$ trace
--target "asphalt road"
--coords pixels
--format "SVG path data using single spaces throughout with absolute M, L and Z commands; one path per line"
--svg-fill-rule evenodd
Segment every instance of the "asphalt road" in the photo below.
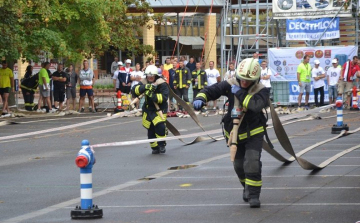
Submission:
M 104 210 L 104 217 L 90 222 L 241 222 L 264 222 L 268 223 L 295 222 L 354 222 L 360 220 L 360 160 L 360 150 L 355 150 L 341 157 L 322 170 L 318 171 L 303 170 L 296 162 L 286 165 L 276 160 L 264 151 L 262 155 L 263 167 L 263 187 L 261 195 L 262 208 L 258 209 L 250 209 L 247 203 L 242 202 L 242 190 L 232 166 L 224 140 L 216 142 L 207 141 L 184 147 L 180 141 L 175 140 L 168 142 L 166 155 L 152 155 L 149 144 L 138 144 L 131 146 L 97 148 L 95 154 L 97 162 L 93 169 L 94 203 Z M 75 222 L 70 217 L 70 212 L 75 206 L 80 204 L 79 171 L 74 162 L 82 140 L 87 138 L 93 144 L 122 141 L 146 139 L 146 131 L 141 125 L 141 118 L 118 118 L 72 129 L 39 134 L 34 136 L 0 141 L 0 222 Z M 0 126 L 0 137 L 70 125 L 105 117 L 104 113 L 59 117 L 18 118 L 12 120 L 19 124 Z M 332 124 L 337 120 L 333 118 L 298 122 L 284 126 L 296 152 L 316 143 L 334 136 L 330 133 Z M 359 132 L 327 143 L 306 153 L 302 156 L 317 165 L 340 152 L 359 144 Z M 191 119 L 171 118 L 170 121 L 184 134 L 200 132 Z M 220 116 L 208 117 L 198 117 L 207 130 L 219 129 Z M 360 127 L 359 113 L 346 111 L 344 122 L 348 124 L 352 130 Z M 190 164 L 194 167 L 186 169 L 168 170 L 169 168 Z M 274 140 L 275 149 L 288 158 L 278 143 Z M 271 128 L 268 133 L 272 141 L 276 138 Z M 322 117 L 334 116 L 335 112 L 321 114 Z

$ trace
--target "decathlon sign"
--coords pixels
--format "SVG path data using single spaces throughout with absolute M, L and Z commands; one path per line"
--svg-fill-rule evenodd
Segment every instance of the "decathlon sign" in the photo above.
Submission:
M 298 101 L 298 96 L 300 92 L 300 86 L 299 86 L 297 81 L 290 81 L 289 84 L 289 102 L 292 103 L 297 103 Z M 324 94 L 324 102 L 329 102 L 328 87 L 327 81 L 325 79 Z M 314 90 L 313 86 L 313 82 L 311 82 L 311 89 L 309 97 L 309 102 L 311 103 L 315 102 Z M 302 101 L 305 101 L 305 92 L 301 92 L 303 93 L 302 97 Z M 320 93 L 318 96 L 318 101 L 320 101 Z
M 319 19 L 315 20 L 305 20 L 301 19 L 291 20 L 286 20 L 286 40 L 308 40 L 329 39 L 340 38 L 339 23 L 339 19 L 338 17 L 334 19 L 328 18 Z M 327 31 L 324 33 L 325 29 Z
M 313 18 L 336 17 L 334 16 L 341 17 L 352 17 L 351 10 L 352 4 L 352 0 L 343 1 L 345 0 L 273 0 L 272 2 L 273 18 L 276 19 L 301 18 Z

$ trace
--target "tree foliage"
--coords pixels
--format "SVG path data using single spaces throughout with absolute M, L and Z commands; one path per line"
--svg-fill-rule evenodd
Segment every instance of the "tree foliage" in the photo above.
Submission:
M 112 46 L 121 50 L 129 50 L 136 55 L 142 54 L 153 53 L 153 47 L 141 44 L 137 36 L 141 36 L 142 28 L 149 20 L 148 14 L 153 11 L 145 0 L 0 0 L 0 56 L 4 56 L 9 59 L 13 59 L 24 58 L 37 61 L 38 55 L 42 52 L 50 52 L 54 58 L 65 58 L 72 61 L 75 61 L 93 54 L 101 54 Z M 127 14 L 129 7 L 135 7 L 139 13 L 131 15 Z

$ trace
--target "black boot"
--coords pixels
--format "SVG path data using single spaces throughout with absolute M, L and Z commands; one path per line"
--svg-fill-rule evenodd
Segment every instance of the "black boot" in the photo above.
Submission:
M 244 202 L 248 202 L 249 200 L 249 191 L 247 187 L 247 185 L 244 186 L 243 194 L 243 198 Z
M 156 147 L 152 148 L 152 154 L 160 154 L 160 150 L 159 147 Z
M 260 201 L 258 197 L 255 197 L 251 198 L 253 197 L 249 198 L 250 209 L 251 208 L 260 208 L 261 203 L 260 202 Z
M 166 151 L 165 146 L 163 145 L 158 147 L 161 149 L 159 149 L 160 153 L 165 153 Z

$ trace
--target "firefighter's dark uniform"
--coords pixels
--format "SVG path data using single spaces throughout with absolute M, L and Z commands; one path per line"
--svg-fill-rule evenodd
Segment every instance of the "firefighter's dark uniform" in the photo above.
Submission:
M 23 96 L 25 104 L 25 109 L 29 111 L 33 111 L 35 107 L 34 100 L 34 94 L 36 90 L 38 87 L 38 80 L 39 82 L 38 74 L 36 74 L 34 75 L 29 77 L 22 80 L 20 86 Z
M 243 89 L 237 92 L 236 96 L 243 107 L 247 108 L 247 111 L 239 128 L 238 137 L 238 147 L 234 163 L 234 168 L 242 185 L 248 188 L 249 198 L 255 197 L 259 197 L 262 185 L 261 170 L 262 163 L 261 163 L 260 158 L 262 147 L 263 139 L 265 131 L 266 119 L 262 111 L 262 109 L 268 106 L 268 102 L 269 94 L 266 88 L 262 88 L 259 92 L 251 96 L 247 92 L 248 89 Z M 234 106 L 234 95 L 231 91 L 231 85 L 226 81 L 222 81 L 222 82 L 215 84 L 200 91 L 194 100 L 201 100 L 205 103 L 217 99 L 221 96 L 227 96 L 229 101 L 228 111 L 223 120 L 226 139 L 227 141 L 232 128 L 232 124 L 231 111 Z
M 159 138 L 166 138 L 166 127 L 165 125 L 168 106 L 167 102 L 169 94 L 169 90 L 166 81 L 165 81 L 157 86 L 154 92 L 152 92 L 151 97 L 145 94 L 145 101 L 142 107 L 142 124 L 148 131 L 148 139 Z M 136 97 L 146 92 L 145 86 L 146 85 L 140 82 L 139 84 L 132 88 L 132 94 Z M 159 150 L 159 146 L 165 146 L 165 141 L 155 142 L 149 144 L 153 150 Z M 158 104 L 160 109 L 163 113 L 164 120 L 161 118 L 155 106 L 154 102 Z M 161 78 L 157 76 L 156 78 Z
M 192 73 L 192 78 L 193 96 L 193 100 L 194 100 L 196 96 L 200 91 L 201 90 L 206 86 L 207 86 L 207 75 L 205 71 L 200 69 L 201 70 L 194 70 Z M 197 82 L 195 82 L 195 79 L 197 79 Z
M 190 70 L 186 67 L 184 66 L 183 68 L 179 68 L 175 71 L 175 75 L 173 84 L 177 87 L 176 92 L 176 94 L 186 102 L 189 103 L 188 94 L 188 88 L 186 88 L 186 86 L 189 87 L 191 83 L 191 74 Z

